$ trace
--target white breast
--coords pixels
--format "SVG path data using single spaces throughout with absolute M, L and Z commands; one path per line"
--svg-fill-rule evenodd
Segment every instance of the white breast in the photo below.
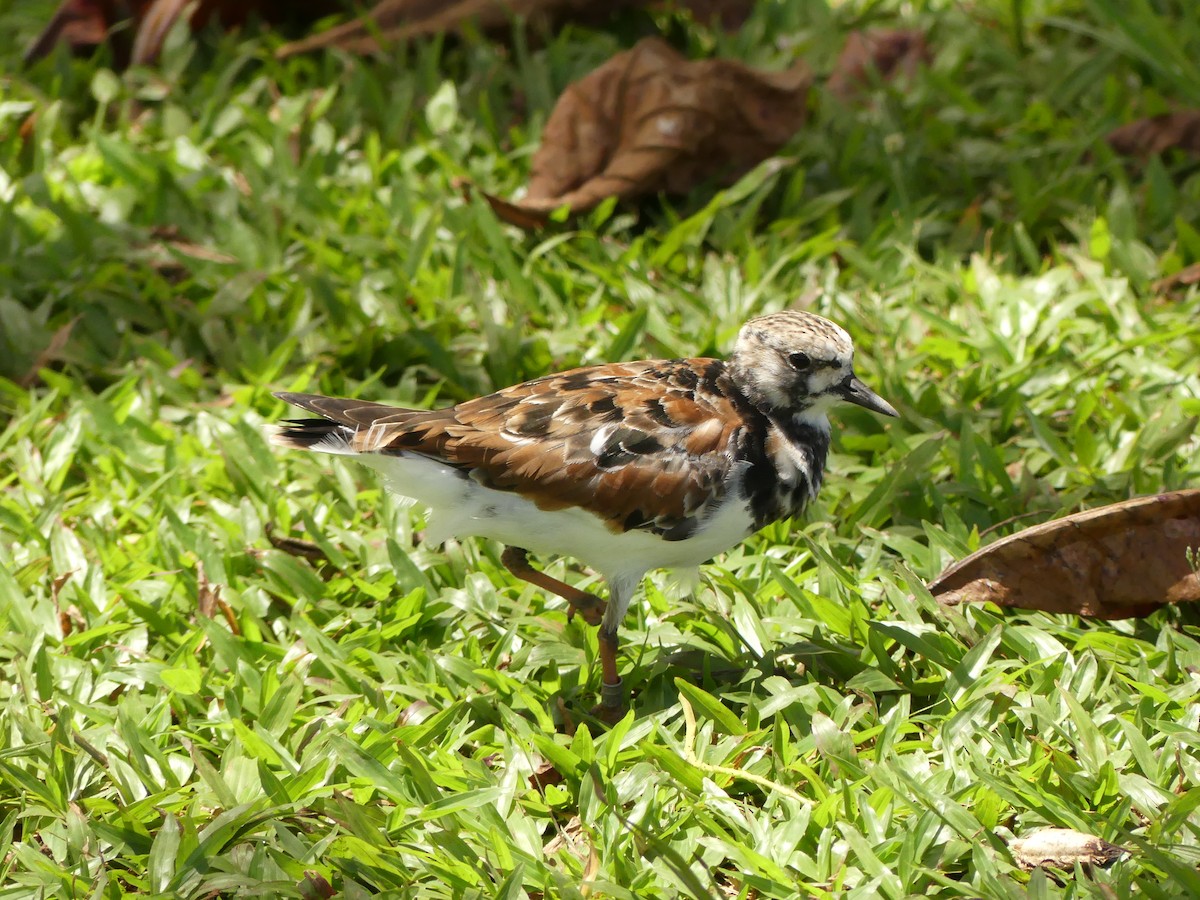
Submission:
M 437 544 L 450 537 L 479 536 L 528 550 L 536 555 L 573 557 L 603 574 L 608 580 L 637 578 L 653 568 L 693 568 L 738 543 L 752 532 L 752 519 L 746 501 L 732 498 L 712 513 L 702 527 L 685 541 L 667 541 L 648 531 L 612 532 L 597 515 L 578 508 L 545 511 L 516 493 L 485 488 L 453 468 L 421 456 L 367 455 L 358 458 L 384 474 L 388 489 L 431 508 L 426 538 Z

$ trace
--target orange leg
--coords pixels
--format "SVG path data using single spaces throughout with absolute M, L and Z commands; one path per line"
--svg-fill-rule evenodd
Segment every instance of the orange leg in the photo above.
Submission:
M 526 549 L 510 546 L 503 551 L 501 558 L 502 564 L 516 577 L 567 600 L 570 606 L 568 617 L 572 617 L 578 612 L 589 625 L 600 625 L 606 604 L 597 597 L 536 570 L 529 564 Z M 615 673 L 615 635 L 614 637 L 614 675 Z
M 534 569 L 528 562 L 527 552 L 522 548 L 507 546 L 500 557 L 503 565 L 516 577 L 567 600 L 570 606 L 569 617 L 579 612 L 590 625 L 601 625 L 606 603 L 598 598 Z M 616 628 L 601 627 L 598 634 L 598 651 L 602 672 L 601 703 L 591 711 L 594 715 L 611 725 L 623 717 L 626 709 L 624 685 L 617 668 L 618 638 Z
M 622 718 L 625 712 L 625 692 L 623 682 L 618 673 L 617 664 L 618 637 L 615 628 L 611 631 L 602 625 L 598 633 L 598 648 L 602 671 L 601 704 L 593 710 L 593 714 L 610 723 L 614 723 Z

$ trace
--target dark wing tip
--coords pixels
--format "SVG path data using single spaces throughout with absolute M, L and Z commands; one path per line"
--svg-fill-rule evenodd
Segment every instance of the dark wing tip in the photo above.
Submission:
M 272 392 L 272 396 L 289 404 L 318 414 L 324 415 L 319 408 L 322 402 L 330 399 L 320 395 L 285 391 Z

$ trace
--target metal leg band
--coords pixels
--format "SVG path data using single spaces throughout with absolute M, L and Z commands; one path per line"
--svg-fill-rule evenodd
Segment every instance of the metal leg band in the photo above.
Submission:
M 602 683 L 601 688 L 601 706 L 612 709 L 618 709 L 623 707 L 625 703 L 625 692 L 623 679 L 619 679 L 614 683 Z

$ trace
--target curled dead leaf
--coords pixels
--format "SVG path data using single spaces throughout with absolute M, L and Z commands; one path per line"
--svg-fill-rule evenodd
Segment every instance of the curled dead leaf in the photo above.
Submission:
M 212 585 L 207 576 L 203 563 L 198 560 L 196 566 L 197 588 L 197 612 L 206 618 L 213 618 L 217 612 L 220 593 L 220 587 Z
M 1017 863 L 1026 869 L 1040 868 L 1073 869 L 1077 862 L 1085 866 L 1108 866 L 1127 853 L 1126 849 L 1096 837 L 1066 828 L 1045 828 L 1034 832 L 1023 838 L 1014 838 L 1008 845 Z
M 232 634 L 237 635 L 241 634 L 240 624 L 231 606 L 221 596 L 221 585 L 215 585 L 209 580 L 202 562 L 198 560 L 196 565 L 197 583 L 197 612 L 206 618 L 213 619 L 219 610 L 229 627 Z
M 1105 139 L 1115 152 L 1143 160 L 1162 154 L 1171 149 L 1177 149 L 1200 154 L 1200 109 L 1187 109 L 1136 120 L 1114 129 Z
M 303 878 L 298 886 L 299 893 L 304 900 L 325 900 L 325 898 L 332 898 L 338 895 L 336 891 L 325 877 L 316 871 L 306 870 Z
M 267 522 L 264 529 L 265 535 L 275 549 L 296 557 L 306 559 L 323 580 L 328 581 L 340 571 L 323 549 L 314 542 L 275 533 L 274 524 Z
M 22 387 L 30 387 L 38 381 L 41 371 L 62 358 L 73 330 L 83 315 L 77 315 L 55 330 L 46 347 L 41 350 L 33 363 L 22 377 L 18 379 L 18 384 Z
M 49 54 L 54 46 L 60 43 L 66 44 L 74 53 L 87 52 L 105 42 L 110 30 L 121 18 L 116 0 L 64 0 L 56 11 L 47 25 L 25 52 L 23 63 L 27 65 Z M 143 3 L 132 5 L 132 9 L 144 8 L 147 4 Z
M 803 61 L 782 72 L 762 72 L 731 60 L 688 61 L 659 38 L 646 38 L 630 50 L 617 55 L 564 91 L 547 122 L 534 162 L 526 196 L 518 201 L 491 201 L 498 215 L 519 225 L 564 206 L 576 213 L 588 210 L 610 196 L 627 199 L 660 192 L 680 195 L 708 178 L 735 179 L 778 150 L 804 125 L 812 76 Z M 521 215 L 506 215 L 507 207 Z
M 829 92 L 843 101 L 851 99 L 870 85 L 873 77 L 885 81 L 898 77 L 911 79 L 919 69 L 930 62 L 930 52 L 924 32 L 918 29 L 880 29 L 869 31 L 856 31 L 849 34 L 827 83 Z
M 267 523 L 265 530 L 266 536 L 274 548 L 294 556 L 300 557 L 316 563 L 324 563 L 329 561 L 326 553 L 315 543 L 288 536 L 282 536 L 275 534 L 273 523 Z
M 1151 288 L 1154 292 L 1168 294 L 1179 289 L 1200 283 L 1200 263 L 1194 263 L 1171 275 L 1158 280 L 1151 284 Z
M 276 52 L 280 58 L 327 48 L 336 48 L 349 53 L 364 54 L 379 52 L 386 46 L 417 38 L 440 34 L 461 32 L 468 24 L 485 33 L 509 29 L 516 19 L 525 19 L 537 27 L 549 27 L 566 19 L 604 19 L 622 6 L 638 4 L 638 0 L 616 0 L 599 4 L 591 0 L 455 0 L 383 0 L 360 17 L 324 32 L 285 45 Z
M 417 725 L 424 721 L 437 712 L 436 708 L 428 702 L 423 700 L 415 700 L 402 710 L 398 718 L 397 725 L 402 727 Z
M 553 860 L 556 855 L 565 850 L 582 862 L 586 862 L 594 852 L 590 839 L 578 816 L 573 816 L 566 823 L 559 828 L 556 835 L 544 845 L 544 856 L 549 860 Z
M 190 29 L 197 31 L 215 19 L 227 28 L 240 26 L 253 16 L 270 23 L 278 23 L 288 20 L 310 22 L 345 8 L 346 4 L 336 0 L 169 0 L 63 0 L 50 22 L 25 53 L 24 62 L 29 64 L 47 55 L 56 44 L 66 44 L 74 53 L 86 53 L 114 38 L 114 58 L 119 69 L 128 64 L 148 64 L 157 60 L 166 37 L 177 21 L 187 14 Z M 126 22 L 132 22 L 132 30 L 121 28 Z M 132 45 L 128 40 L 129 33 L 133 34 Z
M 1189 564 L 1188 553 L 1200 547 L 1200 490 L 1185 490 L 1134 499 L 1082 512 L 1024 530 L 997 541 L 947 568 L 928 588 L 941 603 L 992 602 L 1002 606 L 1026 608 L 1111 619 L 1147 616 L 1162 605 L 1200 600 L 1200 579 Z
M 754 0 L 666 0 L 666 2 L 651 4 L 655 7 L 685 8 L 690 11 L 694 19 L 700 22 L 719 23 L 725 30 L 732 31 L 738 29 L 746 22 L 754 8 Z
M 178 229 L 173 226 L 161 226 L 152 230 L 151 234 L 156 240 L 136 248 L 135 255 L 169 281 L 178 282 L 187 277 L 189 270 L 184 260 L 194 260 L 222 264 L 236 263 L 236 258 L 211 247 L 191 242 L 182 238 Z
M 566 778 L 551 762 L 537 756 L 534 771 L 528 776 L 528 782 L 531 788 L 542 791 L 548 786 L 562 784 Z
M 557 707 L 560 717 L 560 732 L 573 737 L 576 732 L 577 726 L 572 715 L 563 698 L 559 696 L 556 702 Z
M 517 202 L 511 202 L 480 190 L 480 194 L 488 204 L 498 219 L 525 230 L 535 230 L 546 226 L 550 221 L 550 215 L 549 211 L 530 210 L 523 207 Z
M 323 32 L 284 45 L 276 52 L 280 58 L 331 47 L 357 54 L 377 53 L 385 46 L 420 37 L 460 33 L 469 26 L 485 33 L 503 34 L 511 30 L 514 21 L 524 20 L 536 29 L 549 30 L 567 21 L 600 24 L 624 7 L 679 8 L 689 10 L 698 21 L 716 21 L 728 29 L 740 27 L 753 9 L 753 0 L 611 0 L 603 3 L 585 0 L 382 0 L 357 18 Z M 227 28 L 240 26 L 253 16 L 275 25 L 290 20 L 306 24 L 352 6 L 347 0 L 176 0 L 63 0 L 50 22 L 25 53 L 26 65 L 49 54 L 56 44 L 65 44 L 75 53 L 88 53 L 106 41 L 112 43 L 117 67 L 155 61 L 171 28 L 186 15 L 193 32 L 215 19 Z M 132 21 L 132 29 L 121 27 Z

